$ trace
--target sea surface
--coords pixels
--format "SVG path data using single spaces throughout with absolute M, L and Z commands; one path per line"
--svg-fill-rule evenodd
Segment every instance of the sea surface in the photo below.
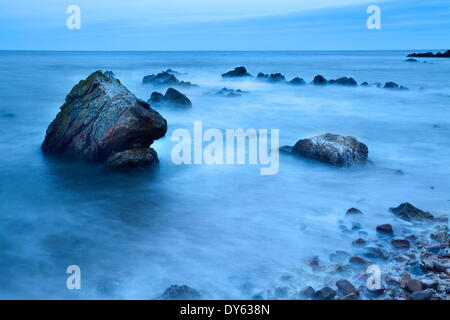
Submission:
M 172 284 L 185 284 L 200 291 L 205 299 L 247 299 L 276 286 L 300 287 L 319 283 L 324 280 L 308 271 L 306 261 L 316 255 L 323 259 L 336 250 L 347 250 L 355 235 L 340 232 L 338 225 L 348 208 L 356 207 L 364 212 L 363 228 L 372 235 L 375 225 L 393 220 L 388 208 L 407 202 L 438 215 L 450 215 L 450 59 L 427 59 L 417 63 L 405 63 L 407 51 L 313 52 L 2 52 L 0 57 L 0 299 L 156 299 Z M 168 121 L 167 136 L 153 144 L 160 158 L 159 167 L 125 174 L 111 173 L 96 165 L 64 161 L 45 157 L 40 149 L 48 124 L 54 119 L 70 88 L 96 70 L 112 70 L 123 84 L 140 98 L 147 100 L 152 91 L 163 90 L 141 85 L 142 77 L 169 68 L 182 72 L 177 78 L 195 83 L 199 87 L 179 89 L 192 100 L 193 106 L 190 110 L 157 109 Z M 192 129 L 194 120 L 202 120 L 204 128 L 280 129 L 280 145 L 292 145 L 299 139 L 329 132 L 354 136 L 368 145 L 371 165 L 360 168 L 338 168 L 282 154 L 278 175 L 262 176 L 256 165 L 174 165 L 170 153 L 176 143 L 170 139 L 173 130 L 180 128 Z M 332 79 L 347 76 L 370 83 L 391 81 L 409 87 L 410 91 L 392 91 L 374 87 L 364 88 L 293 86 L 263 83 L 252 80 L 222 80 L 221 74 L 243 64 L 251 74 L 281 72 L 289 79 L 299 76 L 309 82 L 317 73 Z M 81 267 L 81 290 L 68 290 L 66 269 L 70 264 Z M 224 98 L 210 94 L 223 87 L 241 89 L 248 92 L 239 98 Z

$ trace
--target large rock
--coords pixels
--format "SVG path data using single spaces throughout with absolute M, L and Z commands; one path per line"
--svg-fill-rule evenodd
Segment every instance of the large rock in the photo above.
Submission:
M 395 215 L 400 218 L 407 221 L 422 220 L 434 220 L 434 216 L 431 213 L 423 211 L 413 206 L 412 204 L 408 203 L 404 203 L 395 208 L 390 208 L 389 210 Z
M 157 92 L 153 92 L 149 101 L 148 102 L 155 105 L 160 106 L 172 105 L 171 106 L 190 108 L 192 104 L 188 97 L 174 88 L 168 88 L 164 96 L 163 94 Z
M 343 166 L 348 167 L 357 164 L 362 164 L 366 162 L 368 157 L 368 147 L 364 144 L 360 142 L 354 137 L 337 135 L 338 134 L 327 133 L 327 134 L 300 140 L 293 146 L 292 151 L 293 152 L 305 157 L 337 166 Z
M 443 53 L 439 52 L 435 54 L 431 53 L 433 52 L 419 53 L 413 53 L 408 55 L 408 57 L 413 57 L 432 58 L 450 58 L 450 50 L 447 50 L 447 51 Z
M 156 152 L 148 150 L 153 141 L 164 136 L 167 130 L 167 122 L 159 113 L 152 109 L 148 103 L 139 99 L 124 86 L 110 73 L 105 73 L 98 71 L 78 83 L 67 96 L 64 104 L 54 120 L 48 127 L 42 147 L 43 152 L 54 155 L 62 155 L 72 158 L 104 162 L 117 166 L 147 164 L 157 159 Z

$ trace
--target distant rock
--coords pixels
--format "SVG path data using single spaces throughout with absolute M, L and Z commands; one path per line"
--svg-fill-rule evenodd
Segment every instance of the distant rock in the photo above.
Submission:
M 78 83 L 67 96 L 65 102 L 57 116 L 49 126 L 42 147 L 43 152 L 52 155 L 63 155 L 71 158 L 110 163 L 114 167 L 131 166 L 151 163 L 157 159 L 155 151 L 148 148 L 154 141 L 164 136 L 167 130 L 167 122 L 159 113 L 152 109 L 148 103 L 139 99 L 109 73 L 98 71 Z
M 252 75 L 248 73 L 245 67 L 241 66 L 240 67 L 236 67 L 234 70 L 226 72 L 227 73 L 222 74 L 222 77 L 225 78 L 235 78 L 248 77 L 252 77 Z
M 316 77 L 314 78 L 312 83 L 315 85 L 326 85 L 328 81 L 321 75 L 316 75 L 318 76 L 314 76 Z
M 413 58 L 409 58 L 411 59 L 406 59 L 405 62 L 414 62 L 412 63 L 417 62 L 418 62 L 418 60 Z
M 434 216 L 431 213 L 423 211 L 413 206 L 412 204 L 408 203 L 404 203 L 395 208 L 388 209 L 398 217 L 402 219 L 407 221 L 424 220 L 434 220 Z
M 197 300 L 201 298 L 201 294 L 196 290 L 186 285 L 173 285 L 168 288 L 165 291 L 162 296 L 162 299 L 167 300 Z
M 403 86 L 399 86 L 397 83 L 393 82 L 386 82 L 384 86 L 385 89 L 391 89 L 404 90 L 408 90 L 408 88 Z
M 368 154 L 368 147 L 364 144 L 360 142 L 355 138 L 350 136 L 344 136 L 328 133 L 323 135 L 300 140 L 293 146 L 292 151 L 294 153 L 310 159 L 316 160 L 333 165 L 347 167 L 359 164 L 363 164 L 367 162 Z
M 148 102 L 157 106 L 172 106 L 188 108 L 192 107 L 192 103 L 187 96 L 175 89 L 170 87 L 166 90 L 165 96 L 158 92 L 153 92 Z
M 330 80 L 329 79 L 328 84 L 332 84 L 348 86 L 357 86 L 357 81 L 352 78 L 343 77 L 335 80 Z
M 297 77 L 293 78 L 293 79 L 289 81 L 289 84 L 297 86 L 301 85 L 305 85 L 306 83 L 304 79 L 302 78 Z
M 439 52 L 435 54 L 431 53 L 433 52 L 419 53 L 413 53 L 408 55 L 407 57 L 411 57 L 426 58 L 450 58 L 450 50 L 447 50 L 447 51 L 443 53 Z
M 361 210 L 351 207 L 353 208 L 348 209 L 346 213 L 346 216 L 353 216 L 357 215 L 359 216 L 363 214 Z
M 181 86 L 185 87 L 192 86 L 196 86 L 190 82 L 181 81 L 177 79 L 175 75 L 166 71 L 161 72 L 161 73 L 144 76 L 142 83 L 145 84 L 150 84 L 156 86 Z
M 257 78 L 257 79 L 261 80 L 265 80 L 269 82 L 285 82 L 286 80 L 285 76 L 280 73 L 274 73 L 270 74 L 258 73 Z
M 368 87 L 369 86 L 368 82 L 364 82 L 360 84 L 362 85 L 360 86 L 364 87 Z
M 215 92 L 215 95 L 223 97 L 238 97 L 242 96 L 242 94 L 246 93 L 245 91 L 238 89 L 230 89 L 225 87 L 219 90 L 220 91 Z

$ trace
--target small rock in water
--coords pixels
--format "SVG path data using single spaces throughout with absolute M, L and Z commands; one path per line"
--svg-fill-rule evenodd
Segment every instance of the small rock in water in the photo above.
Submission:
M 384 224 L 376 227 L 376 231 L 379 233 L 387 235 L 394 235 L 392 225 L 388 224 Z
M 222 74 L 222 77 L 225 78 L 231 78 L 248 77 L 252 77 L 252 75 L 248 73 L 245 67 L 241 66 L 240 67 L 236 67 L 234 70 L 226 72 L 227 73 Z
M 365 252 L 364 255 L 366 257 L 372 259 L 381 259 L 386 260 L 388 259 L 388 255 L 385 251 L 380 248 L 376 247 L 367 247 Z
M 362 239 L 363 238 L 359 238 L 355 240 L 352 243 L 352 244 L 354 247 L 358 247 L 365 246 L 367 244 L 366 240 Z
M 201 297 L 200 293 L 196 290 L 186 285 L 172 285 L 163 293 L 162 298 L 166 300 L 196 300 L 201 298 Z
M 314 298 L 318 300 L 329 300 L 333 299 L 336 295 L 336 291 L 331 288 L 327 286 L 319 290 L 315 293 Z
M 339 291 L 345 296 L 351 294 L 358 293 L 358 291 L 349 281 L 345 279 L 341 279 L 336 282 L 336 285 Z
M 165 96 L 157 92 L 153 92 L 149 101 L 148 102 L 155 105 L 160 106 L 165 106 L 169 105 L 173 106 L 190 108 L 192 105 L 191 101 L 187 97 L 187 96 L 175 89 L 170 87 L 166 90 Z
M 354 256 L 349 259 L 349 263 L 353 265 L 360 266 L 364 266 L 369 264 L 369 262 L 365 259 L 361 257 L 357 256 Z
M 395 208 L 390 208 L 389 210 L 395 215 L 400 218 L 407 221 L 424 220 L 433 220 L 434 218 L 432 214 L 428 212 L 423 211 L 413 206 L 412 204 L 408 203 L 404 203 Z
M 142 83 L 145 84 L 150 84 L 156 86 L 176 86 L 174 85 L 181 86 L 196 86 L 189 82 L 181 81 L 175 77 L 176 76 L 172 74 L 164 71 L 155 75 L 155 74 L 148 75 L 143 77 Z
M 315 294 L 315 290 L 310 286 L 307 287 L 301 290 L 299 294 L 301 298 L 305 298 L 308 299 L 312 298 Z
M 408 291 L 413 292 L 421 291 L 423 288 L 422 289 L 422 284 L 419 280 L 415 279 L 412 279 L 407 281 L 405 287 Z
M 297 77 L 293 78 L 293 79 L 289 81 L 289 84 L 297 86 L 300 85 L 305 85 L 306 83 L 304 79 Z
M 396 239 L 398 240 L 392 240 L 391 243 L 394 247 L 401 249 L 406 249 L 410 247 L 410 244 L 408 240 L 400 239 Z
M 149 165 L 154 164 L 158 162 L 157 154 L 155 150 L 151 148 L 135 148 L 116 153 L 109 157 L 106 161 L 106 165 L 111 168 L 120 169 L 129 169 L 139 167 L 143 167 Z
M 225 97 L 238 97 L 242 96 L 243 92 L 244 94 L 245 92 L 239 89 L 231 89 L 224 87 L 215 93 L 215 95 Z
M 414 300 L 430 300 L 435 292 L 433 289 L 427 289 L 419 291 L 418 291 L 411 294 L 411 298 Z
M 348 86 L 357 86 L 357 82 L 352 78 L 343 77 L 335 80 L 329 80 L 328 83 L 331 84 L 341 85 Z
M 422 287 L 425 289 L 431 288 L 432 289 L 437 289 L 439 285 L 439 281 L 435 279 L 426 279 L 426 278 L 421 280 Z
M 363 213 L 359 209 L 355 208 L 351 208 L 347 210 L 346 215 L 347 216 L 362 215 Z
M 317 75 L 313 80 L 313 84 L 316 85 L 323 85 L 327 84 L 328 81 L 321 75 Z

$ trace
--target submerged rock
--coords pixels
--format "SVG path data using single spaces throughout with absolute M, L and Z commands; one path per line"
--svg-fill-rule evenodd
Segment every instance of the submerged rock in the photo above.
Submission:
M 190 82 L 181 81 L 177 79 L 175 75 L 166 71 L 161 72 L 161 73 L 144 76 L 142 83 L 145 84 L 150 84 L 156 86 L 176 86 L 174 85 L 181 86 L 196 86 Z
M 315 292 L 314 297 L 314 299 L 321 300 L 329 300 L 333 299 L 336 295 L 336 291 L 331 288 L 327 286 Z
M 200 293 L 196 290 L 186 285 L 173 285 L 168 288 L 165 291 L 162 296 L 162 299 L 167 300 L 197 300 L 201 298 L 201 297 Z
M 157 153 L 153 148 L 135 148 L 115 153 L 106 160 L 106 164 L 110 167 L 114 168 L 123 169 L 141 167 L 152 164 L 158 162 Z
M 418 60 L 413 58 L 409 58 L 411 59 L 406 59 L 405 62 L 418 62 Z
M 400 218 L 407 221 L 422 220 L 434 220 L 434 216 L 431 213 L 423 211 L 413 206 L 412 204 L 408 203 L 404 203 L 395 208 L 390 208 L 389 210 L 395 215 Z
M 43 152 L 54 155 L 62 155 L 74 158 L 118 164 L 119 160 L 132 157 L 127 163 L 132 164 L 149 163 L 151 154 L 152 159 L 156 159 L 156 152 L 146 150 L 154 141 L 164 136 L 167 130 L 167 122 L 159 113 L 152 109 L 148 103 L 139 99 L 110 74 L 97 71 L 92 74 L 86 79 L 79 82 L 67 96 L 65 102 L 57 116 L 49 126 L 42 147 Z
M 376 231 L 379 233 L 389 235 L 393 235 L 393 230 L 392 225 L 388 224 L 384 224 L 376 227 Z
M 393 82 L 386 82 L 384 86 L 385 89 L 391 89 L 404 90 L 408 90 L 408 88 L 403 86 L 399 86 L 397 83 Z
M 336 282 L 336 285 L 339 291 L 340 292 L 345 296 L 352 294 L 356 294 L 358 293 L 358 289 L 351 283 L 347 280 L 345 279 L 341 279 Z
M 356 138 L 349 136 L 344 136 L 328 133 L 327 134 L 300 140 L 293 146 L 292 151 L 304 157 L 334 165 L 348 167 L 353 165 L 366 163 L 368 156 L 368 149 L 366 145 L 360 142 Z
M 245 77 L 252 77 L 252 75 L 248 73 L 245 67 L 241 66 L 240 67 L 236 67 L 234 70 L 226 72 L 227 73 L 222 74 L 222 77 L 224 78 L 228 78 Z
M 242 94 L 246 93 L 246 92 L 239 89 L 231 89 L 224 87 L 215 93 L 215 95 L 225 97 L 238 97 L 242 96 Z
M 160 106 L 164 106 L 169 105 L 181 107 L 186 107 L 190 108 L 192 105 L 191 101 L 187 97 L 187 96 L 177 90 L 173 88 L 168 88 L 164 96 L 158 92 L 153 92 L 148 102 L 155 105 Z

